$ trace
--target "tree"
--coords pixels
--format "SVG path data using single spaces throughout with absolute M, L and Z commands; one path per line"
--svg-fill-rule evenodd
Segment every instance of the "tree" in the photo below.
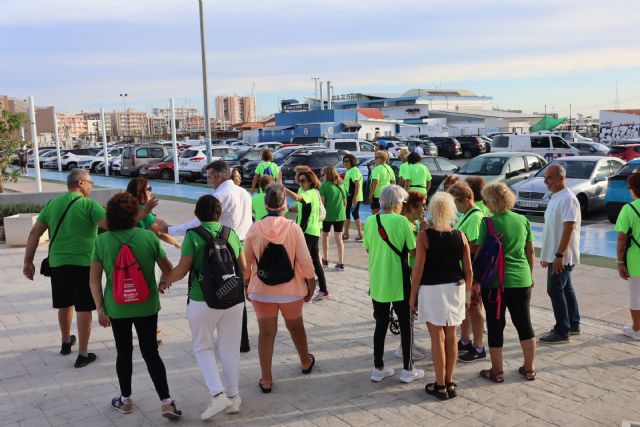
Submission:
M 0 110 L 0 193 L 3 193 L 4 182 L 16 182 L 18 177 L 21 173 L 20 168 L 12 168 L 11 163 L 14 157 L 20 151 L 20 141 L 15 136 L 18 131 L 21 127 L 24 121 L 24 115 L 20 113 L 12 113 L 7 110 Z

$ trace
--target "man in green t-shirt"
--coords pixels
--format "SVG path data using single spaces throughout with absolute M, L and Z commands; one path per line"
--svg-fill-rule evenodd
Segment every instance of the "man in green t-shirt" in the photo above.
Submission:
M 376 165 L 373 170 L 370 177 L 371 183 L 369 193 L 369 203 L 370 203 L 373 215 L 377 214 L 380 208 L 379 199 L 382 190 L 387 186 L 396 182 L 393 170 L 387 163 L 388 157 L 388 152 L 383 150 L 378 150 L 375 154 L 374 159 Z
M 61 354 L 66 355 L 71 353 L 71 349 L 77 338 L 70 334 L 74 308 L 76 312 L 79 343 L 79 354 L 74 366 L 80 368 L 96 360 L 96 355 L 87 351 L 91 331 L 92 313 L 95 308 L 89 285 L 89 274 L 92 253 L 97 236 L 98 227 L 106 229 L 105 209 L 89 196 L 93 187 L 93 181 L 88 171 L 81 169 L 73 169 L 67 177 L 68 192 L 50 200 L 42 210 L 30 233 L 25 252 L 23 274 L 32 281 L 35 274 L 34 258 L 40 237 L 48 230 L 50 238 L 48 261 L 51 269 L 51 280 L 53 307 L 58 309 L 58 317 L 62 338 Z
M 270 149 L 264 149 L 262 153 L 262 161 L 256 168 L 254 177 L 252 183 L 250 193 L 253 193 L 256 188 L 259 184 L 259 181 L 262 176 L 271 176 L 277 183 L 281 183 L 282 181 L 281 175 L 277 164 L 273 162 L 273 151 Z

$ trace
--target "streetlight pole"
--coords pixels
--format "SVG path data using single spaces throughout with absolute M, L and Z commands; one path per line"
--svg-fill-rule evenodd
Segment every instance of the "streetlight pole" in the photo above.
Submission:
M 123 103 L 123 108 L 125 116 L 125 120 L 124 121 L 125 125 L 123 127 L 123 137 L 125 136 L 124 131 L 124 127 L 128 128 L 128 114 L 126 108 L 126 97 L 129 95 L 126 93 L 122 94 L 121 92 L 120 97 L 122 97 Z M 131 130 L 129 129 L 128 129 L 129 131 Z
M 199 6 L 200 29 L 201 43 L 202 68 L 203 82 L 204 111 L 205 119 L 205 136 L 207 163 L 211 162 L 212 153 L 211 148 L 211 135 L 209 109 L 208 87 L 207 76 L 206 48 L 205 37 L 204 9 L 203 0 L 199 0 Z

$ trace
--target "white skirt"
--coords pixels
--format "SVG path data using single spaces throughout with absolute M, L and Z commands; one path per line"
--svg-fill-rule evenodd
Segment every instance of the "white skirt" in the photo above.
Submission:
M 461 324 L 465 317 L 465 286 L 463 280 L 461 285 L 457 282 L 435 285 L 426 285 L 420 286 L 418 296 L 418 314 L 419 322 L 425 323 L 428 322 L 437 326 L 456 326 Z

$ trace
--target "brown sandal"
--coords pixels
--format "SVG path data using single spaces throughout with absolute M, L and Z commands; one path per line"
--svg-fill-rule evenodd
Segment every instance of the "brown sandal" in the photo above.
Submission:
M 269 383 L 264 382 L 262 381 L 264 380 L 260 379 L 258 384 L 260 389 L 261 389 L 262 393 L 271 393 L 273 384 L 273 382 Z
M 501 383 L 505 381 L 504 380 L 503 376 L 504 372 L 494 372 L 490 369 L 486 369 L 488 370 L 481 370 L 480 372 L 480 376 L 484 378 L 497 383 Z
M 536 371 L 534 370 L 529 371 L 525 370 L 524 366 L 521 366 L 518 370 L 519 373 L 525 377 L 527 381 L 532 381 L 536 379 Z

